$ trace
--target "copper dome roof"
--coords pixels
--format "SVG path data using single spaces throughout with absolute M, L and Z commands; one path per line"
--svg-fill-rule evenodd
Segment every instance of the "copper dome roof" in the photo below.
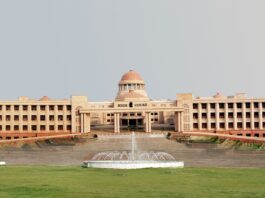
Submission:
M 126 73 L 122 76 L 121 81 L 143 81 L 143 80 L 139 73 L 136 72 L 132 70 L 130 70 L 130 71 Z

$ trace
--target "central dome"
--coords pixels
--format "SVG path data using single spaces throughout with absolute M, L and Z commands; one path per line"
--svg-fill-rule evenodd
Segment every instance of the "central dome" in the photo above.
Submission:
M 140 74 L 132 70 L 130 70 L 130 71 L 126 73 L 122 76 L 121 81 L 143 81 L 142 77 L 139 75 Z
M 145 90 L 145 83 L 143 79 L 140 75 L 140 74 L 135 71 L 131 70 L 130 70 L 123 75 L 119 83 L 119 91 L 117 95 L 116 100 L 122 101 L 133 100 L 149 100 L 149 99 Z

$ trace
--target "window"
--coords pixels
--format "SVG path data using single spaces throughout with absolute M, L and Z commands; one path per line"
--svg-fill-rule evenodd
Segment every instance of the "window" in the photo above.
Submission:
M 11 119 L 10 115 L 6 115 L 6 121 L 10 121 Z
M 23 105 L 22 109 L 23 107 L 23 111 L 27 111 L 28 110 L 28 106 L 24 105 Z
M 71 121 L 71 115 L 67 115 L 67 120 L 70 121 Z
M 23 115 L 23 121 L 27 121 L 28 120 L 28 116 L 27 115 Z
M 237 118 L 242 118 L 242 112 L 238 112 L 237 114 Z
M 14 121 L 18 121 L 19 120 L 19 116 L 17 115 L 14 116 Z
M 251 123 L 249 122 L 246 123 L 246 128 L 249 129 L 251 128 Z
M 71 105 L 67 105 L 67 111 L 71 111 L 72 110 Z
M 52 115 L 50 115 L 49 118 L 50 121 L 54 121 L 54 116 Z
M 215 113 L 211 113 L 211 118 L 216 118 Z
M 54 125 L 50 125 L 49 128 L 50 131 L 54 131 L 54 127 L 55 129 Z
M 207 113 L 202 113 L 202 118 L 205 119 L 207 118 Z
M 129 104 L 130 109 L 131 108 L 133 107 L 133 103 L 131 101 Z
M 10 125 L 6 125 L 6 131 L 10 131 L 11 128 Z
M 216 123 L 211 123 L 211 128 L 214 129 L 216 128 Z
M 37 126 L 36 125 L 32 125 L 31 127 L 32 131 L 36 131 L 37 130 Z
M 40 119 L 41 121 L 45 121 L 45 115 L 40 115 Z
M 251 117 L 251 113 L 250 112 L 246 112 L 246 118 L 250 118 Z M 265 118 L 265 114 L 264 112 L 264 116 Z
M 63 130 L 63 125 L 58 125 L 58 130 L 61 131 Z
M 224 118 L 225 116 L 225 114 L 223 113 L 219 113 L 219 118 Z
M 40 128 L 41 131 L 45 131 L 45 127 L 46 129 L 45 125 L 41 125 Z
M 15 105 L 14 108 L 15 111 L 19 111 L 19 106 L 17 105 Z
M 237 108 L 242 108 L 242 103 L 237 103 Z
M 207 123 L 202 123 L 202 128 L 205 129 L 207 128 Z
M 6 111 L 10 111 L 11 110 L 11 106 L 9 105 L 6 106 Z
M 198 113 L 193 113 L 193 117 L 194 119 L 198 119 Z
M 58 105 L 58 111 L 62 111 L 63 109 L 63 105 Z
M 58 115 L 58 120 L 61 121 L 63 120 L 63 115 Z
M 259 128 L 259 124 L 260 123 L 256 122 L 254 124 L 255 129 L 258 129 Z
M 67 131 L 71 131 L 71 125 L 67 125 Z
M 198 109 L 198 104 L 196 103 L 193 104 L 193 109 Z
M 202 109 L 207 109 L 207 104 L 206 103 L 202 103 L 201 105 Z
M 250 107 L 250 102 L 246 102 L 245 104 L 247 109 L 251 108 Z
M 31 108 L 32 111 L 36 111 L 37 110 L 37 106 L 36 105 L 32 105 Z
M 17 125 L 14 126 L 14 131 L 18 131 L 19 130 L 19 126 Z
M 198 129 L 198 123 L 194 123 L 193 126 L 194 129 Z
M 242 129 L 242 122 L 238 122 L 237 124 L 237 128 Z
M 45 111 L 45 105 L 41 105 L 40 108 L 41 111 Z
M 228 125 L 229 129 L 233 129 L 234 128 L 233 123 L 230 122 Z
M 233 105 L 234 107 L 233 103 L 228 103 L 228 107 L 229 109 L 233 109 Z
M 215 109 L 215 105 L 216 107 L 215 103 L 211 103 L 210 105 L 211 109 Z
M 0 121 L 2 121 L 2 115 L 0 115 Z
M 27 131 L 28 130 L 28 126 L 27 125 L 23 125 L 23 131 Z
M 229 112 L 228 114 L 228 118 L 233 118 L 234 116 L 233 117 L 233 112 Z
M 219 124 L 221 129 L 224 129 L 225 127 L 225 123 L 221 123 Z
M 259 103 L 258 102 L 254 102 L 254 108 L 258 108 L 259 107 Z
M 225 105 L 224 103 L 219 103 L 219 107 L 220 109 L 224 109 Z
M 50 111 L 54 111 L 54 106 L 53 105 L 49 105 L 49 109 Z
M 36 115 L 32 115 L 31 118 L 32 121 L 36 121 L 37 120 L 37 116 Z
M 254 118 L 259 118 L 259 113 L 257 112 L 254 113 Z

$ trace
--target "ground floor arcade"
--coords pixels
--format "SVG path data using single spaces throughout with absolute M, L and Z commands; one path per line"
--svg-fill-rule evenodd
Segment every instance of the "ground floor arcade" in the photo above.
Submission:
M 163 112 L 167 111 L 174 112 L 174 128 L 176 132 L 182 132 L 183 130 L 183 109 L 181 108 L 162 108 L 164 109 L 157 108 L 135 109 L 121 109 L 108 108 L 104 109 L 84 109 L 80 110 L 81 120 L 81 133 L 86 133 L 91 132 L 91 114 L 95 112 L 100 113 L 113 113 L 114 115 L 114 124 L 113 129 L 115 133 L 120 133 L 121 131 L 121 126 L 127 125 L 128 126 L 133 128 L 136 127 L 140 126 L 144 126 L 144 131 L 148 133 L 152 132 L 152 128 L 151 113 L 154 112 Z M 121 115 L 124 113 L 141 113 L 142 116 L 136 119 L 124 119 Z

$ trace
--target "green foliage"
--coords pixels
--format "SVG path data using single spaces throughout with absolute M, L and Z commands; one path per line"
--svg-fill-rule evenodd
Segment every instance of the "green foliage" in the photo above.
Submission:
M 153 169 L 131 170 L 88 169 L 79 167 L 51 166 L 9 166 L 5 167 L 0 167 L 0 197 L 71 197 L 124 197 L 128 198 L 133 197 L 204 197 L 265 197 L 265 169 L 259 168 L 195 168 L 173 169 Z

